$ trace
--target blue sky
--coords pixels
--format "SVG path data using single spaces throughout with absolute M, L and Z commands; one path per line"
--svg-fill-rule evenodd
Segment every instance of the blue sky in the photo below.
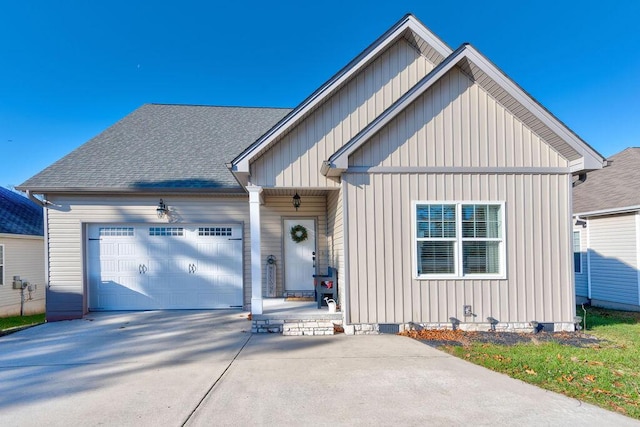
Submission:
M 0 0 L 0 186 L 16 186 L 96 135 L 144 103 L 294 107 L 409 11 L 454 49 L 468 41 L 604 156 L 609 156 L 629 146 L 640 146 L 640 1 L 486 1 L 393 1 L 251 2 L 110 0 L 106 2 L 66 1 Z

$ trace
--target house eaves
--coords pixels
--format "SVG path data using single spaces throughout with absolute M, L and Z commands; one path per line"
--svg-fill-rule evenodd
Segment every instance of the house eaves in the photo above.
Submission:
M 501 71 L 496 66 L 469 44 L 463 44 L 397 101 L 353 138 L 333 154 L 322 164 L 321 173 L 326 176 L 338 176 L 348 169 L 348 157 L 370 138 L 379 131 L 441 78 L 453 68 L 457 67 L 483 88 L 491 95 L 570 162 L 570 172 L 575 173 L 591 170 L 600 169 L 606 165 L 605 158 L 574 133 Z
M 450 55 L 452 51 L 445 43 L 432 33 L 413 15 L 408 14 L 399 21 L 367 48 L 307 98 L 297 107 L 234 159 L 228 166 L 242 184 L 246 185 L 250 171 L 249 166 L 251 161 L 265 151 L 282 136 L 320 105 L 341 87 L 376 58 L 382 52 L 402 37 L 422 53 L 427 59 L 436 65 Z
M 640 205 L 633 205 L 635 206 L 630 206 L 613 208 L 597 210 L 585 212 L 574 213 L 573 216 L 576 217 L 590 217 L 612 215 L 621 214 L 625 213 L 638 212 L 640 211 Z

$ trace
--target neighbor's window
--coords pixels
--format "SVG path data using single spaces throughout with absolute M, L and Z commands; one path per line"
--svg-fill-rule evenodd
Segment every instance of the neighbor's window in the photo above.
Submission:
M 416 223 L 416 259 L 418 276 L 444 275 L 458 277 L 477 275 L 488 275 L 497 276 L 503 274 L 504 247 L 503 228 L 503 203 L 484 204 L 446 203 L 417 203 L 415 205 Z
M 573 242 L 574 264 L 574 273 L 582 273 L 582 265 L 581 242 L 581 231 L 573 231 Z
M 0 245 L 0 285 L 4 285 L 5 284 L 4 279 L 4 245 Z

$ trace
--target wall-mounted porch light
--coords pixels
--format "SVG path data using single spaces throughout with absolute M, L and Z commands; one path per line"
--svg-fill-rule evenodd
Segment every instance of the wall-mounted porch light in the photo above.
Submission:
M 298 210 L 301 204 L 301 198 L 297 192 L 296 192 L 292 199 L 293 206 L 295 207 L 296 211 Z
M 166 205 L 163 200 L 164 199 L 160 199 L 158 206 L 156 210 L 158 218 L 162 218 L 167 214 L 168 210 Z

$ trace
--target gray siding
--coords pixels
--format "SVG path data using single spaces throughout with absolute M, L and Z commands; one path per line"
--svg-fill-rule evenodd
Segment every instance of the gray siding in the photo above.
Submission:
M 342 189 L 339 191 L 332 191 L 327 194 L 328 239 L 330 258 L 329 265 L 338 269 L 339 298 L 341 302 L 344 301 L 345 281 L 346 275 L 344 251 L 344 223 L 343 192 Z
M 568 167 L 568 162 L 494 99 L 482 88 L 457 69 L 453 69 L 400 114 L 392 122 L 349 157 L 349 166 L 458 167 Z M 400 145 L 397 141 L 406 141 Z
M 401 39 L 384 52 L 362 71 L 300 123 L 278 143 L 251 164 L 251 184 L 269 187 L 281 186 L 288 187 L 338 187 L 337 183 L 324 177 L 318 172 L 323 161 L 341 147 L 414 85 L 432 69 L 433 65 L 405 40 Z
M 48 222 L 49 262 L 47 317 L 51 319 L 78 317 L 86 311 L 86 266 L 84 262 L 86 252 L 85 227 L 87 223 L 167 223 L 167 219 L 159 220 L 156 214 L 156 207 L 160 196 L 94 196 L 52 195 L 48 198 L 52 203 L 45 213 Z M 248 261 L 250 252 L 249 205 L 247 197 L 177 196 L 163 197 L 172 212 L 172 221 L 183 223 L 244 223 L 244 259 Z M 250 283 L 250 263 L 244 261 L 245 305 L 250 301 L 250 287 L 245 284 Z
M 40 313 L 44 312 L 45 292 L 45 270 L 44 247 L 44 238 L 40 236 L 27 236 L 0 234 L 0 243 L 4 248 L 4 285 L 0 285 L 0 317 L 20 315 L 21 290 L 13 289 L 13 277 L 17 276 L 33 285 L 37 288 L 31 292 L 25 291 L 26 300 L 23 307 L 25 315 Z
M 590 246 L 589 254 L 591 270 L 592 299 L 626 304 L 639 305 L 638 298 L 638 278 L 636 213 L 616 215 L 590 218 L 588 227 Z
M 574 322 L 574 289 L 572 285 L 572 255 L 570 238 L 571 216 L 569 198 L 571 176 L 567 174 L 447 174 L 387 173 L 383 174 L 348 174 L 343 177 L 347 183 L 349 246 L 349 321 L 353 323 L 447 322 L 451 316 L 467 322 L 484 322 L 490 316 L 502 322 Z M 412 275 L 412 203 L 416 200 L 442 201 L 463 200 L 504 201 L 506 213 L 505 239 L 507 268 L 505 280 L 415 280 Z M 476 317 L 465 318 L 462 311 L 465 304 L 471 304 Z

